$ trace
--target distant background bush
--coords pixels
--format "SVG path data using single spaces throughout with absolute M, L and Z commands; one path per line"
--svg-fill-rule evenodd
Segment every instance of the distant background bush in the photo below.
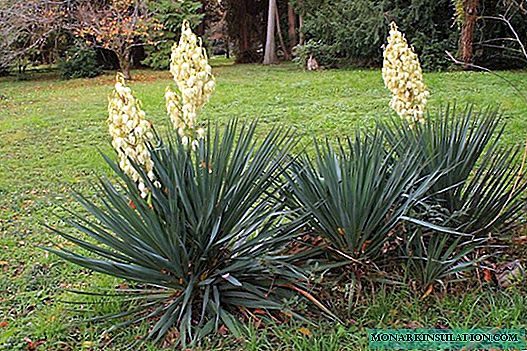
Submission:
M 185 20 L 189 21 L 192 27 L 199 25 L 203 18 L 204 14 L 198 12 L 202 6 L 201 2 L 191 0 L 189 1 L 181 1 L 162 0 L 154 2 L 149 2 L 150 6 L 156 7 L 156 20 L 163 25 L 164 30 L 153 32 L 151 40 L 153 44 L 146 47 L 146 51 L 147 57 L 142 63 L 154 69 L 169 69 L 171 48 L 174 43 L 178 41 L 180 34 L 181 23 Z
M 91 48 L 81 45 L 77 45 L 67 52 L 66 56 L 63 60 L 59 62 L 59 67 L 60 77 L 63 79 L 86 78 L 92 78 L 102 73 L 102 69 L 97 60 L 96 52 Z
M 458 49 L 460 29 L 455 22 L 455 9 L 452 0 L 421 0 L 417 1 L 403 0 L 305 0 L 297 5 L 305 15 L 303 31 L 306 40 L 304 45 L 297 47 L 298 61 L 304 65 L 310 55 L 314 56 L 322 66 L 338 67 L 343 66 L 380 66 L 382 59 L 382 47 L 391 21 L 396 21 L 414 47 L 420 58 L 424 70 L 445 70 L 451 63 L 445 54 L 447 50 L 455 55 Z M 476 23 L 476 29 L 474 33 L 474 63 L 498 69 L 525 67 L 525 60 L 521 59 L 516 50 L 504 49 L 502 45 L 509 45 L 495 39 L 510 37 L 511 33 L 505 24 L 487 17 L 507 13 L 507 5 L 502 1 L 495 0 L 481 2 L 479 11 L 480 17 Z M 526 31 L 526 23 L 524 15 L 519 12 L 513 17 L 514 27 L 521 37 Z
M 452 26 L 452 19 L 454 15 L 454 10 L 449 0 L 424 0 L 420 1 L 390 0 L 343 0 L 331 1 L 305 0 L 302 6 L 305 14 L 304 30 L 306 37 L 305 46 L 299 50 L 300 61 L 304 62 L 311 53 L 324 66 L 339 66 L 346 65 L 369 66 L 379 66 L 382 61 L 382 49 L 388 30 L 390 21 L 396 21 L 401 29 L 408 37 L 419 55 L 424 69 L 431 70 L 445 69 L 449 63 L 444 53 L 445 50 L 456 51 L 458 32 Z

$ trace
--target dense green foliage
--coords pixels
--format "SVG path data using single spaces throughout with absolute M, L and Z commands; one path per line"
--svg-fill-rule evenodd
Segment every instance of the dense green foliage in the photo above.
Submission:
M 438 176 L 436 170 L 425 177 L 421 177 L 422 169 L 426 163 L 415 162 L 417 150 L 411 150 L 397 159 L 385 149 L 385 140 L 382 134 L 377 131 L 364 137 L 358 135 L 353 139 L 349 139 L 335 149 L 329 145 L 321 146 L 316 144 L 316 159 L 314 163 L 306 157 L 303 161 L 295 164 L 289 177 L 293 195 L 297 201 L 291 203 L 295 211 L 305 210 L 314 235 L 326 238 L 330 244 L 329 249 L 342 262 L 374 260 L 386 254 L 386 248 L 397 238 L 391 233 L 416 202 L 420 201 Z
M 323 66 L 339 66 L 343 65 L 364 66 L 379 66 L 382 61 L 382 49 L 388 30 L 388 24 L 394 20 L 417 51 L 424 70 L 445 70 L 451 63 L 444 51 L 457 54 L 461 24 L 455 21 L 454 6 L 452 0 L 421 0 L 417 1 L 401 0 L 350 0 L 324 1 L 306 0 L 296 2 L 298 10 L 305 14 L 304 28 L 306 43 L 298 48 L 299 61 L 304 64 L 309 56 L 313 55 Z M 520 51 L 520 45 L 510 40 L 514 36 L 510 28 L 499 17 L 504 16 L 510 20 L 521 41 L 526 43 L 525 28 L 527 15 L 524 8 L 506 1 L 494 0 L 480 1 L 478 11 L 479 17 L 475 26 L 473 43 L 474 63 L 488 67 L 492 69 L 525 67 L 526 59 Z
M 314 236 L 326 238 L 328 251 L 337 263 L 359 263 L 381 267 L 380 259 L 391 268 L 400 252 L 413 277 L 425 288 L 438 281 L 443 284 L 450 280 L 466 278 L 466 272 L 475 268 L 493 252 L 492 245 L 507 245 L 512 228 L 520 223 L 527 179 L 518 161 L 519 147 L 501 150 L 497 147 L 503 126 L 497 112 L 473 113 L 472 108 L 458 114 L 454 109 L 447 108 L 436 116 L 429 116 L 423 124 L 409 125 L 401 120 L 391 124 L 381 124 L 382 133 L 377 130 L 363 137 L 357 136 L 336 148 L 316 145 L 316 158 L 314 163 L 307 158 L 293 166 L 289 177 L 294 199 L 289 205 L 296 211 L 305 211 Z M 387 140 L 391 147 L 385 147 Z
M 450 227 L 453 231 L 439 231 L 432 228 L 410 226 L 404 238 L 405 245 L 403 251 L 413 275 L 425 286 L 444 279 L 455 273 L 458 278 L 462 276 L 458 273 L 476 268 L 478 262 L 495 253 L 491 246 L 506 244 L 521 215 L 524 204 L 524 193 L 527 188 L 527 179 L 522 172 L 523 165 L 518 163 L 521 146 L 515 146 L 503 149 L 499 147 L 499 140 L 503 133 L 502 117 L 494 109 L 476 113 L 470 108 L 460 113 L 454 108 L 446 108 L 434 117 L 429 116 L 425 124 L 412 126 L 400 121 L 385 129 L 391 144 L 397 154 L 405 155 L 409 149 L 418 152 L 417 161 L 425 165 L 422 176 L 441 170 L 441 175 L 431 188 L 425 199 L 413 210 L 418 219 L 444 227 Z
M 311 54 L 324 66 L 352 65 L 377 66 L 382 62 L 382 46 L 387 35 L 390 21 L 395 21 L 416 49 L 424 69 L 444 69 L 448 63 L 443 50 L 455 51 L 457 46 L 457 34 L 451 22 L 453 11 L 450 0 L 426 0 L 418 1 L 396 0 L 354 0 L 322 1 L 306 0 L 301 2 L 301 11 L 305 13 L 304 30 L 306 34 L 306 47 L 300 50 L 302 61 Z
M 61 61 L 60 61 L 58 66 L 61 79 L 88 78 L 92 78 L 102 73 L 102 69 L 97 60 L 97 56 L 94 49 L 80 45 L 73 48 L 66 53 L 66 57 Z
M 193 28 L 202 21 L 204 14 L 199 12 L 202 6 L 201 2 L 193 0 L 178 1 L 168 0 L 149 1 L 149 6 L 151 6 L 155 14 L 154 19 L 164 27 L 161 31 L 153 31 L 149 40 L 153 44 L 146 47 L 147 58 L 142 63 L 154 69 L 168 69 L 170 62 L 170 57 L 171 49 L 174 43 L 178 42 L 181 32 L 181 25 L 184 20 L 188 20 Z
M 522 203 L 519 198 L 526 186 L 519 175 L 521 166 L 516 162 L 521 151 L 521 145 L 500 149 L 499 140 L 503 133 L 502 116 L 496 111 L 475 112 L 470 109 L 460 113 L 454 108 L 447 108 L 435 118 L 429 118 L 427 123 L 415 127 L 399 122 L 387 131 L 391 143 L 398 154 L 403 155 L 409 148 L 418 151 L 421 162 L 427 161 L 425 174 L 442 168 L 445 172 L 432 187 L 429 195 L 432 200 L 444 208 L 444 220 L 448 225 L 470 233 L 478 233 L 478 237 L 488 237 L 489 233 L 499 234 L 510 230 L 519 213 Z

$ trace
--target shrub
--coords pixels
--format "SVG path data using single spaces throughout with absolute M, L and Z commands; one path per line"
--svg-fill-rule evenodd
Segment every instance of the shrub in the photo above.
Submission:
M 155 20 L 162 26 L 162 30 L 153 30 L 150 37 L 151 44 L 146 46 L 147 58 L 141 62 L 154 69 L 168 69 L 170 64 L 171 49 L 175 40 L 176 42 L 181 34 L 181 23 L 184 21 L 189 21 L 193 28 L 197 26 L 201 23 L 204 15 L 200 10 L 203 5 L 201 2 L 193 0 L 174 1 L 172 0 L 160 0 L 149 2 L 149 6 L 151 6 L 155 13 Z
M 303 45 L 297 45 L 295 48 L 295 55 L 296 57 L 292 60 L 305 69 L 308 61 L 311 55 L 319 62 L 324 66 L 334 67 L 341 65 L 345 65 L 345 63 L 340 60 L 336 51 L 336 46 L 332 45 L 324 44 L 323 42 L 314 40 L 310 40 Z
M 479 263 L 489 256 L 484 255 L 479 257 L 475 256 L 476 249 L 487 247 L 488 241 L 484 238 L 476 238 L 471 235 L 466 235 L 462 233 L 452 233 L 448 235 L 443 232 L 439 232 L 431 230 L 424 230 L 419 227 L 413 227 L 408 232 L 409 234 L 404 237 L 403 253 L 402 258 L 406 260 L 406 265 L 412 278 L 415 279 L 422 289 L 427 289 L 429 294 L 433 289 L 436 282 L 445 285 L 445 280 L 457 276 L 459 280 L 468 272 L 477 268 Z
M 521 150 L 517 145 L 504 150 L 499 149 L 499 140 L 503 132 L 502 117 L 497 110 L 488 109 L 482 112 L 475 112 L 471 106 L 459 114 L 454 108 L 447 107 L 434 118 L 430 116 L 425 122 L 414 126 L 398 120 L 388 128 L 384 128 L 388 139 L 396 153 L 403 156 L 409 149 L 417 151 L 420 163 L 430 159 L 423 170 L 423 174 L 434 172 L 438 169 L 442 169 L 444 173 L 431 188 L 429 194 L 429 201 L 440 206 L 446 211 L 445 222 L 450 226 L 468 233 L 477 233 L 481 236 L 486 236 L 490 233 L 502 233 L 508 231 L 518 218 L 522 205 L 522 194 L 526 187 L 526 180 L 517 161 L 518 154 Z
M 59 64 L 59 71 L 61 79 L 90 78 L 96 77 L 103 72 L 97 61 L 97 57 L 95 51 L 91 48 L 83 46 L 76 46 L 67 52 L 65 57 Z
M 414 276 L 426 287 L 451 275 L 471 270 L 493 250 L 489 248 L 497 242 L 503 244 L 507 234 L 518 224 L 524 202 L 524 192 L 527 187 L 527 177 L 522 173 L 523 165 L 518 163 L 519 146 L 501 150 L 498 143 L 504 127 L 500 126 L 501 116 L 496 110 L 489 109 L 478 113 L 469 108 L 458 114 L 455 109 L 446 107 L 435 118 L 430 116 L 422 123 L 411 125 L 401 120 L 384 129 L 395 154 L 403 155 L 412 149 L 417 155 L 417 162 L 426 165 L 422 170 L 422 176 L 439 170 L 442 174 L 430 188 L 425 200 L 414 208 L 415 216 L 428 223 L 433 223 L 443 228 L 448 227 L 453 230 L 439 232 L 433 228 L 426 229 L 410 227 L 406 236 L 403 257 L 408 260 L 409 267 Z
M 353 139 L 348 139 L 345 145 L 341 144 L 335 149 L 327 143 L 323 145 L 316 143 L 316 156 L 314 161 L 305 155 L 300 162 L 293 165 L 289 180 L 291 202 L 297 211 L 304 211 L 313 230 L 313 235 L 322 237 L 327 241 L 328 249 L 334 255 L 336 262 L 373 261 L 384 255 L 396 238 L 393 231 L 401 223 L 411 207 L 424 195 L 437 176 L 435 173 L 422 179 L 423 164 L 415 161 L 417 155 L 416 151 L 407 152 L 396 160 L 391 153 L 386 152 L 384 135 L 379 132 L 363 137 L 357 136 Z
M 527 177 L 521 172 L 523 165 L 517 163 L 519 147 L 500 150 L 497 143 L 503 131 L 500 116 L 494 109 L 475 114 L 470 108 L 460 115 L 448 108 L 434 118 L 429 116 L 424 122 L 411 124 L 399 119 L 392 123 L 382 125 L 372 133 L 350 139 L 334 148 L 327 142 L 323 144 L 315 143 L 316 156 L 313 162 L 307 155 L 292 165 L 288 175 L 290 191 L 288 198 L 289 207 L 308 219 L 312 236 L 325 238 L 324 247 L 331 257 L 332 265 L 359 264 L 378 267 L 381 262 L 393 266 L 394 260 L 402 258 L 413 277 L 425 288 L 431 288 L 434 283 L 444 283 L 445 279 L 459 278 L 495 252 L 494 248 L 518 222 L 523 204 L 523 193 L 527 187 Z
M 286 154 L 294 144 L 290 133 L 273 130 L 257 146 L 253 137 L 255 124 L 239 127 L 233 121 L 222 132 L 200 139 L 196 152 L 184 145 L 179 137 L 169 137 L 167 142 L 160 140 L 159 145 L 151 149 L 155 175 L 161 186 L 155 186 L 146 173 L 137 165 L 138 171 L 151 193 L 148 200 L 143 199 L 134 181 L 121 170 L 118 165 L 107 159 L 113 170 L 123 181 L 117 185 L 105 180 L 100 182 L 99 193 L 102 205 L 97 205 L 87 198 L 79 196 L 79 201 L 94 218 L 90 220 L 79 214 L 71 224 L 92 241 L 59 231 L 63 237 L 90 253 L 84 254 L 63 248 L 49 250 L 67 260 L 95 271 L 136 282 L 135 290 L 142 299 L 113 317 L 129 317 L 126 325 L 144 320 L 157 320 L 147 335 L 149 339 L 159 340 L 173 327 L 178 328 L 181 344 L 193 343 L 222 324 L 236 334 L 238 328 L 234 315 L 239 311 L 256 308 L 278 313 L 289 310 L 285 299 L 293 287 L 301 286 L 305 277 L 294 264 L 296 256 L 283 253 L 299 224 L 284 219 L 282 203 L 272 195 L 272 189 L 281 188 L 283 181 L 280 176 L 286 166 Z

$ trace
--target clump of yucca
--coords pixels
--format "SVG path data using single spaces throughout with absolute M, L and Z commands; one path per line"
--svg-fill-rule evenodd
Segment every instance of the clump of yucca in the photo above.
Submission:
M 284 173 L 290 161 L 289 155 L 296 142 L 291 133 L 277 128 L 269 132 L 260 144 L 255 141 L 255 123 L 239 126 L 236 121 L 230 122 L 222 131 L 208 132 L 196 128 L 196 115 L 210 97 L 214 89 L 214 79 L 201 44 L 185 21 L 179 44 L 174 46 L 171 67 L 178 91 L 167 91 L 167 109 L 177 131 L 162 138 L 156 134 L 122 75 L 118 73 L 114 91 L 110 97 L 108 122 L 113 146 L 118 152 L 118 163 L 106 158 L 120 182 L 104 179 L 99 183 L 97 202 L 78 195 L 78 200 L 90 216 L 76 214 L 70 224 L 85 236 L 58 233 L 86 251 L 75 252 L 62 248 L 48 249 L 68 261 L 97 272 L 125 279 L 133 284 L 132 288 L 106 295 L 124 299 L 121 309 L 107 318 L 125 319 L 110 330 L 143 322 L 153 323 L 144 340 L 161 341 L 167 334 L 175 335 L 180 346 L 195 345 L 206 335 L 224 326 L 239 336 L 238 313 L 257 309 L 272 317 L 284 314 L 285 319 L 295 314 L 288 308 L 295 292 L 305 287 L 306 275 L 297 265 L 300 255 L 288 252 L 289 245 L 302 221 L 284 217 L 284 205 L 272 190 L 286 187 Z
M 390 107 L 394 109 L 401 117 L 406 119 L 411 123 L 421 122 L 423 119 L 424 111 L 429 94 L 423 81 L 422 70 L 417 56 L 412 47 L 409 46 L 404 36 L 398 29 L 396 24 L 393 21 L 390 26 L 390 31 L 387 44 L 384 53 L 382 73 L 385 85 L 392 92 L 392 98 L 390 102 Z

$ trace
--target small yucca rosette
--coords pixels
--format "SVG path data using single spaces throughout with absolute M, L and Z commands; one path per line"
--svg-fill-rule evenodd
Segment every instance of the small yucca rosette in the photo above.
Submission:
M 188 22 L 184 21 L 182 25 L 182 33 L 179 43 L 174 45 L 172 49 L 170 69 L 177 87 L 177 92 L 167 88 L 165 96 L 167 107 L 167 111 L 175 128 L 181 136 L 193 139 L 200 137 L 203 133 L 201 128 L 196 127 L 196 120 L 199 112 L 208 101 L 215 88 L 215 82 L 211 67 L 208 62 L 206 51 L 202 46 L 201 40 L 191 30 Z
M 112 138 L 112 145 L 116 150 L 118 155 L 120 168 L 137 183 L 142 197 L 148 196 L 148 189 L 142 181 L 139 173 L 135 170 L 130 161 L 131 160 L 143 167 L 151 180 L 154 180 L 153 165 L 150 154 L 147 148 L 147 142 L 153 140 L 152 124 L 145 117 L 145 112 L 141 109 L 140 102 L 134 97 L 130 88 L 126 86 L 125 78 L 122 74 L 118 73 L 116 79 L 115 89 L 112 93 L 109 99 L 108 111 L 109 113 L 108 120 L 109 132 Z
M 392 93 L 392 98 L 390 102 L 390 107 L 396 111 L 400 117 L 407 119 L 410 123 L 414 123 L 423 121 L 424 112 L 429 94 L 423 81 L 423 76 L 418 57 L 411 46 L 409 46 L 404 36 L 398 29 L 396 24 L 393 21 L 390 25 L 390 30 L 387 44 L 384 51 L 384 55 L 382 74 L 385 85 Z

